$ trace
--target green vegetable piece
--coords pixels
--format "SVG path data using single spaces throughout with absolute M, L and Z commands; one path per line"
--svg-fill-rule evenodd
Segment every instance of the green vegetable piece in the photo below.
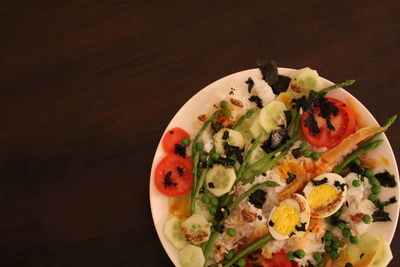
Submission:
M 320 252 L 315 252 L 313 255 L 313 259 L 318 263 L 320 263 L 322 261 L 323 257 L 322 253 Z
M 195 148 L 197 151 L 201 151 L 204 147 L 203 143 L 198 142 L 197 144 L 196 142 Z
M 286 254 L 286 258 L 291 261 L 293 261 L 295 258 L 294 254 L 292 253 L 294 252 L 287 252 Z
M 332 240 L 325 240 L 324 243 L 325 241 L 325 246 L 330 247 L 332 246 Z
M 246 260 L 243 258 L 241 258 L 236 262 L 239 267 L 242 267 L 246 265 Z
M 372 185 L 380 185 L 379 180 L 374 176 L 373 176 L 369 179 L 369 183 Z
M 341 230 L 343 230 L 346 226 L 347 225 L 343 222 L 339 222 L 337 225 L 337 227 Z
M 204 195 L 202 197 L 202 202 L 205 204 L 209 204 L 210 202 L 210 198 L 208 197 L 210 196 Z
M 330 258 L 335 260 L 336 259 L 340 256 L 339 255 L 337 251 L 331 251 L 329 254 Z
M 378 196 L 376 194 L 372 193 L 368 196 L 368 198 L 369 200 L 375 203 L 378 199 Z
M 373 185 L 371 188 L 372 193 L 377 194 L 379 194 L 381 190 L 381 187 L 376 185 Z
M 372 217 L 370 215 L 366 214 L 367 215 L 364 215 L 362 219 L 365 224 L 369 224 L 372 223 Z
M 303 156 L 306 157 L 311 157 L 312 153 L 312 151 L 307 149 L 303 152 Z
M 334 250 L 333 249 L 331 246 L 326 246 L 326 244 L 324 248 L 326 253 L 329 253 Z
M 308 148 L 308 143 L 306 142 L 302 142 L 299 147 L 301 150 L 304 150 Z
M 228 118 L 231 117 L 232 113 L 230 109 L 224 109 L 223 111 L 223 115 Z
M 340 246 L 340 242 L 336 240 L 337 241 L 333 241 L 331 246 L 333 250 L 334 248 L 335 250 L 339 248 Z
M 232 259 L 234 256 L 234 251 L 233 250 L 229 250 L 227 254 L 225 255 L 225 259 L 228 260 Z
M 215 215 L 217 210 L 216 207 L 212 206 L 213 207 L 210 207 L 209 211 L 211 215 Z
M 220 102 L 220 107 L 225 109 L 229 107 L 229 105 L 230 105 L 228 101 L 224 100 L 223 100 L 221 101 Z
M 227 230 L 227 234 L 231 237 L 237 236 L 236 235 L 236 230 L 233 228 L 228 228 Z
M 315 160 L 319 159 L 320 155 L 318 152 L 312 152 L 311 157 Z
M 332 232 L 328 231 L 327 231 L 324 236 L 324 239 L 327 240 L 332 240 L 334 236 Z
M 373 171 L 372 170 L 368 168 L 369 169 L 365 169 L 364 174 L 365 177 L 370 178 L 373 176 Z
M 353 160 L 353 163 L 358 166 L 361 166 L 361 160 L 357 158 Z
M 200 154 L 200 161 L 204 163 L 208 162 L 207 161 L 207 155 L 206 154 L 202 154 L 201 156 Z
M 343 211 L 341 207 L 340 209 L 333 214 L 333 216 L 337 218 L 340 217 Z
M 183 138 L 182 140 L 182 144 L 186 146 L 190 145 L 190 139 L 188 138 Z
M 358 244 L 359 242 L 359 238 L 356 236 L 350 236 L 350 242 L 353 244 Z
M 220 155 L 217 153 L 213 153 L 212 156 L 212 160 L 214 161 L 219 159 Z
M 217 207 L 219 203 L 219 199 L 215 197 L 214 197 L 210 199 L 210 203 L 212 206 Z
M 321 89 L 318 93 L 321 95 L 324 95 L 329 91 L 336 88 L 344 87 L 349 86 L 355 83 L 357 81 L 355 80 L 347 80 L 347 81 L 337 84 Z
M 300 259 L 304 258 L 305 254 L 304 250 L 300 249 L 296 250 L 294 254 L 295 256 L 296 257 Z
M 352 185 L 355 187 L 360 187 L 362 183 L 361 180 L 357 179 L 356 179 L 352 181 Z
M 342 235 L 347 238 L 349 238 L 351 235 L 351 233 L 349 229 L 348 228 L 344 228 L 342 231 Z

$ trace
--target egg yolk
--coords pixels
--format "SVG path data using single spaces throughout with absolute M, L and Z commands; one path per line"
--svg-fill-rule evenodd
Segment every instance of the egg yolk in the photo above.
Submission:
M 294 207 L 287 205 L 282 205 L 278 207 L 277 207 L 271 218 L 274 224 L 274 229 L 279 233 L 283 235 L 289 235 L 293 232 L 295 231 L 295 226 L 299 224 L 300 222 L 300 217 L 298 211 Z
M 334 202 L 337 198 L 338 197 L 337 190 L 331 186 L 326 184 L 315 187 L 314 189 L 313 189 L 308 199 L 308 203 L 309 203 L 311 209 L 317 209 L 319 208 L 328 206 L 329 204 Z

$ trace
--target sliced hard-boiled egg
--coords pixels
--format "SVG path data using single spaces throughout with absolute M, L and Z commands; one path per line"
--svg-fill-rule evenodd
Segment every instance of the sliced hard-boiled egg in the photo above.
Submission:
M 274 238 L 278 240 L 282 240 L 294 236 L 302 236 L 307 229 L 310 221 L 310 208 L 306 199 L 302 195 L 298 194 L 294 194 L 292 198 L 285 199 L 272 209 L 268 221 L 268 225 L 269 231 Z
M 340 175 L 333 173 L 326 173 L 316 177 L 308 183 L 305 187 L 303 191 L 311 210 L 311 217 L 318 218 L 325 218 L 331 215 L 341 208 L 346 198 L 347 186 L 344 179 Z

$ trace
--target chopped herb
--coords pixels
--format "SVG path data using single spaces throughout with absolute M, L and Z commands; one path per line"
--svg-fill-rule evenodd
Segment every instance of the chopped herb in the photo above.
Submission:
M 388 187 L 396 187 L 396 183 L 394 175 L 391 174 L 386 170 L 383 172 L 375 174 L 375 176 L 378 180 L 381 186 Z
M 261 221 L 263 218 L 261 215 L 258 215 L 257 218 Z
M 251 260 L 253 261 L 257 261 L 257 257 L 256 257 L 252 255 L 248 255 L 247 257 Z
M 225 217 L 224 211 L 223 213 L 221 209 L 218 209 L 214 215 L 214 219 L 217 221 L 220 221 L 224 219 Z
M 243 161 L 243 156 L 242 154 L 244 150 L 239 147 L 230 145 L 227 143 L 224 144 L 225 153 L 228 158 L 232 156 L 235 156 L 239 163 L 242 163 Z
M 219 158 L 213 161 L 214 164 L 218 164 L 224 166 L 234 166 L 236 161 L 233 159 L 229 158 L 225 158 L 220 156 Z M 211 166 L 210 167 L 211 169 Z
M 275 150 L 282 145 L 285 144 L 290 137 L 288 135 L 286 130 L 284 129 L 277 129 L 272 131 L 269 138 L 265 141 L 261 147 L 266 153 L 269 153 Z
M 346 184 L 344 183 L 340 183 L 339 181 L 335 181 L 334 184 L 334 186 L 338 188 L 342 191 L 344 191 Z
M 226 129 L 226 131 L 224 131 L 222 138 L 223 140 L 227 140 L 229 137 L 229 133 Z
M 297 224 L 295 227 L 296 231 L 306 231 L 306 224 L 308 223 L 304 222 L 306 223 L 301 223 L 301 226 L 297 226 Z
M 278 81 L 278 71 L 277 64 L 272 60 L 268 61 L 258 61 L 257 63 L 262 74 L 262 78 L 271 86 L 271 85 L 275 85 Z
M 273 227 L 274 225 L 274 223 L 271 219 L 269 222 L 269 226 Z
M 266 200 L 266 192 L 262 190 L 258 189 L 249 196 L 249 201 L 255 208 L 262 209 L 262 207 L 264 203 Z
M 177 167 L 177 170 L 180 177 L 182 177 L 184 172 L 184 169 L 179 167 Z
M 175 144 L 175 149 L 174 153 L 179 155 L 185 158 L 186 156 L 186 147 L 180 144 Z
M 284 111 L 286 122 L 286 124 L 289 125 L 291 123 L 292 119 L 292 112 L 290 110 L 286 110 Z
M 384 207 L 397 202 L 397 200 L 395 196 L 391 197 L 388 201 L 383 202 L 380 200 L 378 200 L 375 204 L 377 208 L 383 209 L 383 207 Z
M 353 172 L 360 175 L 363 175 L 364 171 L 364 168 L 359 165 L 358 165 L 353 162 L 352 162 L 349 164 L 350 172 Z
M 296 179 L 296 175 L 292 173 L 289 172 L 287 173 L 288 177 L 286 180 L 286 184 L 289 184 Z
M 251 93 L 251 91 L 254 85 L 254 82 L 250 76 L 247 81 L 244 82 L 248 85 L 248 92 Z
M 318 186 L 324 184 L 328 182 L 328 178 L 324 177 L 326 178 L 324 178 L 320 180 L 312 180 L 312 184 L 315 186 Z
M 214 230 L 219 233 L 222 234 L 224 230 L 224 225 L 222 224 L 216 224 L 218 225 L 214 225 Z
M 211 182 L 209 182 L 208 185 L 209 188 L 215 188 L 215 184 Z
M 387 212 L 382 208 L 380 209 L 375 210 L 372 216 L 374 220 L 372 221 L 377 222 L 384 222 L 391 221 L 391 219 L 388 212 Z
M 362 259 L 363 258 L 365 254 L 363 253 L 360 254 L 360 259 Z
M 300 148 L 297 148 L 292 150 L 292 154 L 295 159 L 299 159 L 297 158 L 301 157 L 302 153 Z
M 329 117 L 326 119 L 327 127 L 329 130 L 335 131 L 335 127 L 333 126 L 331 122 L 331 118 Z
M 163 183 L 165 188 L 167 188 L 169 186 L 177 186 L 177 183 L 173 183 L 171 179 L 172 172 L 170 171 L 168 172 L 167 172 L 164 178 L 164 179 Z
M 174 134 L 174 132 L 175 131 L 171 130 L 170 129 L 169 134 L 173 135 L 171 134 Z
M 304 124 L 308 129 L 309 127 L 310 133 L 313 137 L 314 136 L 320 133 L 320 129 L 316 120 L 314 117 L 313 113 L 310 113 L 306 119 Z
M 295 235 L 295 232 L 291 232 L 293 233 L 290 233 L 289 237 L 291 237 Z
M 223 127 L 222 123 L 218 122 L 216 122 L 212 121 L 211 124 L 211 129 L 213 130 L 214 134 L 220 131 Z
M 349 207 L 349 204 L 347 200 L 345 203 L 346 207 Z
M 262 109 L 263 108 L 262 99 L 261 100 L 258 96 L 252 95 L 249 99 L 250 102 L 254 102 L 256 104 L 258 108 Z
M 291 81 L 291 78 L 288 77 L 283 75 L 278 75 L 278 79 L 276 83 L 276 84 L 271 85 L 272 90 L 274 94 L 278 95 L 282 92 L 284 92 L 288 90 L 289 85 Z

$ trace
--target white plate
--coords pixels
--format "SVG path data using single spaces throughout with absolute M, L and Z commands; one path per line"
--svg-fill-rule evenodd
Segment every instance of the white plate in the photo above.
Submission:
M 163 136 L 168 129 L 175 127 L 180 127 L 186 130 L 193 138 L 199 126 L 195 124 L 198 115 L 208 113 L 212 109 L 212 105 L 219 102 L 221 94 L 225 95 L 227 90 L 234 88 L 237 90 L 247 90 L 247 86 L 244 82 L 250 77 L 255 78 L 262 78 L 259 69 L 251 69 L 229 75 L 214 82 L 203 89 L 186 102 L 169 123 L 162 136 Z M 173 263 L 177 266 L 179 266 L 177 250 L 175 248 L 163 234 L 163 227 L 168 215 L 168 205 L 169 199 L 158 191 L 154 184 L 154 174 L 155 166 L 165 154 L 162 148 L 160 139 L 153 161 L 150 179 L 150 200 L 152 215 L 157 233 L 164 248 Z M 369 229 L 371 233 L 378 235 L 382 235 L 387 242 L 391 242 L 394 235 L 398 218 L 399 208 L 399 202 L 385 208 L 390 214 L 392 221 L 383 223 L 373 223 Z M 378 157 L 383 154 L 389 161 L 388 166 L 382 166 L 374 170 L 379 171 L 386 169 L 391 173 L 395 175 L 398 185 L 399 183 L 399 175 L 395 158 L 391 147 L 384 133 L 380 138 L 385 141 L 372 153 Z M 328 93 L 328 95 L 345 101 L 346 97 L 353 97 L 358 105 L 358 109 L 364 116 L 365 122 L 369 124 L 377 124 L 377 122 L 370 112 L 356 99 L 349 93 L 343 89 L 336 89 Z M 379 198 L 385 200 L 394 195 L 399 199 L 399 186 L 395 188 L 383 188 Z M 296 70 L 285 68 L 279 68 L 279 74 L 290 76 Z M 334 84 L 331 81 L 323 79 L 323 88 Z

